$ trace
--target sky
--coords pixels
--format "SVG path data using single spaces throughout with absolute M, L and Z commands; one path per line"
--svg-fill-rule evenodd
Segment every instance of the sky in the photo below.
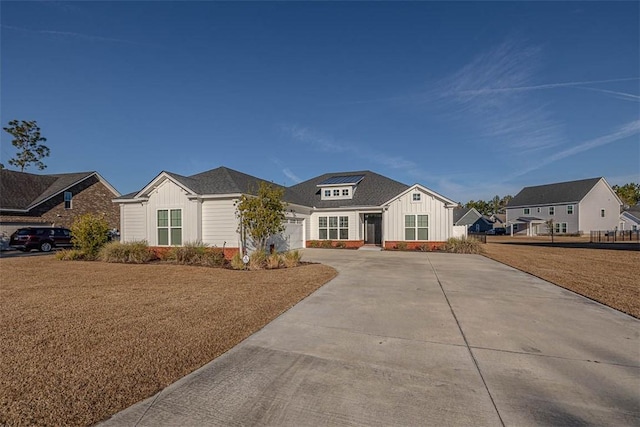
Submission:
M 0 1 L 0 115 L 3 127 L 11 120 L 36 120 L 51 152 L 45 171 L 30 167 L 27 173 L 98 172 L 122 194 L 140 190 L 163 170 L 187 176 L 223 165 L 287 187 L 327 172 L 370 170 L 409 185 L 419 183 L 459 203 L 516 193 L 526 186 L 604 176 L 611 185 L 640 181 L 640 2 L 354 2 L 70 1 Z M 16 152 L 8 133 L 0 132 L 0 161 L 5 165 Z

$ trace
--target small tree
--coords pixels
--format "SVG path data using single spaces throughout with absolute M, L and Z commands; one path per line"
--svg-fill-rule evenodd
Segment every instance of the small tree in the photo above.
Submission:
M 268 238 L 284 230 L 285 211 L 287 204 L 281 200 L 284 194 L 284 189 L 273 186 L 265 182 L 260 182 L 259 188 L 256 196 L 250 195 L 242 195 L 236 206 L 236 214 L 239 219 L 239 231 L 243 236 L 247 235 L 253 239 L 257 249 L 265 251 Z
M 19 167 L 21 172 L 27 167 L 33 164 L 41 170 L 45 169 L 46 165 L 40 160 L 50 155 L 50 149 L 46 146 L 39 143 L 47 140 L 41 136 L 40 129 L 37 125 L 36 121 L 14 120 L 8 122 L 8 127 L 3 127 L 4 130 L 13 136 L 12 144 L 18 151 L 15 157 L 8 160 L 8 163 L 14 166 Z
M 554 220 L 552 219 L 548 219 L 550 220 L 545 221 L 545 225 L 551 237 L 551 242 L 554 243 Z
M 107 243 L 108 239 L 109 225 L 104 217 L 88 213 L 81 216 L 76 219 L 70 228 L 72 235 L 72 243 L 90 259 L 96 257 L 100 249 Z
M 634 206 L 640 202 L 640 185 L 632 182 L 621 186 L 615 185 L 611 188 L 614 190 L 625 206 Z

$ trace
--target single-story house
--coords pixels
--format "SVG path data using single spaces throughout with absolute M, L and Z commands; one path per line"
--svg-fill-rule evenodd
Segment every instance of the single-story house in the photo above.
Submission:
M 620 215 L 620 219 L 619 230 L 626 231 L 631 230 L 633 231 L 640 230 L 640 205 L 635 205 L 623 210 Z
M 319 241 L 328 241 L 350 247 L 369 245 L 391 248 L 404 241 L 409 248 L 424 245 L 435 245 L 452 237 L 453 223 L 453 209 L 457 203 L 419 184 L 407 185 L 370 171 L 356 171 L 325 174 L 289 187 L 275 186 L 284 189 L 284 199 L 288 204 L 285 217 L 286 230 L 271 241 L 279 251 L 309 246 Z M 224 247 L 231 251 L 251 247 L 251 243 L 241 241 L 235 204 L 242 195 L 255 195 L 262 179 L 224 167 L 218 168 L 187 177 L 163 171 L 140 190 L 114 199 L 121 209 L 121 241 L 145 240 L 152 246 L 170 246 L 199 241 L 211 246 Z
M 96 171 L 58 174 L 34 174 L 4 169 L 0 169 L 0 232 L 9 235 L 20 227 L 44 225 L 69 227 L 77 217 L 87 213 L 103 215 L 111 228 L 118 228 L 120 224 L 120 209 L 112 203 L 113 197 L 119 197 L 120 193 Z
M 454 211 L 454 226 L 466 226 L 468 233 L 483 233 L 493 228 L 495 223 L 488 217 L 482 214 L 475 208 L 456 208 Z
M 619 225 L 620 209 L 622 202 L 615 192 L 603 177 L 527 187 L 523 188 L 509 203 L 506 208 L 506 222 L 512 235 L 525 235 L 532 236 L 549 233 L 546 222 L 553 219 L 554 234 L 585 234 L 591 231 L 604 230 L 613 230 Z

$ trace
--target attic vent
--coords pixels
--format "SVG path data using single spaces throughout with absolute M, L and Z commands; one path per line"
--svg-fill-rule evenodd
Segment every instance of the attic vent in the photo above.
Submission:
M 349 176 L 334 176 L 327 179 L 323 181 L 317 185 L 318 187 L 322 186 L 343 185 L 347 184 L 348 185 L 355 185 L 359 183 L 364 177 L 363 175 L 353 175 Z

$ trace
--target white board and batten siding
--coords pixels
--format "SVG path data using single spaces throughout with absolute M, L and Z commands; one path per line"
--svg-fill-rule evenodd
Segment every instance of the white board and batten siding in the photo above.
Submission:
M 446 202 L 419 187 L 414 188 L 395 199 L 388 204 L 388 209 L 383 216 L 383 230 L 385 241 L 401 241 L 405 240 L 405 215 L 428 215 L 428 241 L 445 241 L 452 236 L 453 224 L 453 212 L 452 208 L 447 208 Z M 413 201 L 413 193 L 420 193 L 420 201 Z
M 240 236 L 238 232 L 238 220 L 236 216 L 236 208 L 235 203 L 237 199 L 229 198 L 205 200 L 202 203 L 202 241 L 210 246 L 223 247 L 241 247 Z

